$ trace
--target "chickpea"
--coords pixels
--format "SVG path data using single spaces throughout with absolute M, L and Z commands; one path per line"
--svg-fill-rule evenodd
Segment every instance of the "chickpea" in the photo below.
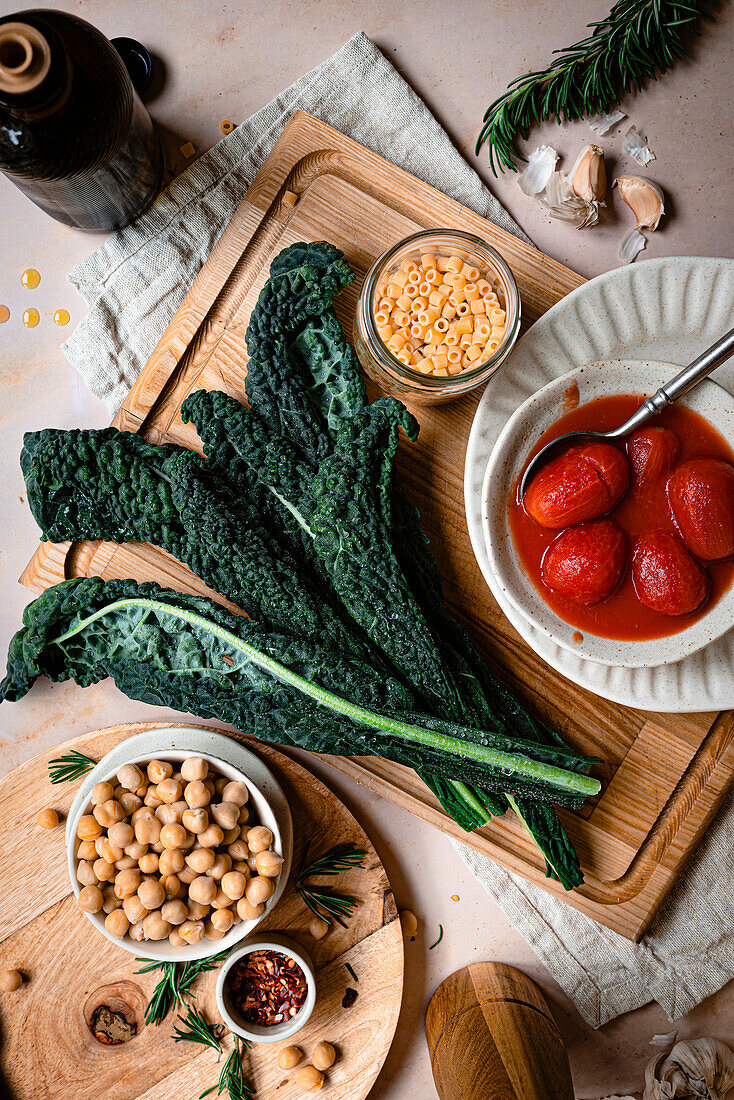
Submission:
M 323 1074 L 313 1065 L 306 1065 L 295 1072 L 293 1079 L 302 1092 L 307 1093 L 318 1091 L 322 1088 L 324 1080 Z
M 233 915 L 230 909 L 226 908 L 214 910 L 210 918 L 210 922 L 217 931 L 225 933 L 232 927 L 233 921 Z
M 281 867 L 284 861 L 282 856 L 273 851 L 269 850 L 257 854 L 255 858 L 256 871 L 259 875 L 271 878 L 275 878 L 279 875 Z
M 417 933 L 418 927 L 418 921 L 414 913 L 409 910 L 402 910 L 399 914 L 403 936 L 409 939 L 413 939 Z
M 195 809 L 202 808 L 210 804 L 211 800 L 211 796 L 209 791 L 201 780 L 196 780 L 187 783 L 184 789 L 184 797 L 190 809 Z
M 132 813 L 143 805 L 142 798 L 132 792 L 127 791 L 123 791 L 118 800 L 122 806 L 126 815 L 132 815 Z
M 242 806 L 239 811 L 238 818 L 238 822 L 241 826 L 245 824 L 249 821 L 250 813 L 248 806 Z
M 251 876 L 251 873 L 249 865 L 246 861 L 233 861 L 232 865 L 232 869 L 239 872 L 243 873 L 248 880 Z
M 165 902 L 161 909 L 161 915 L 164 920 L 169 922 L 172 926 L 176 926 L 188 919 L 189 915 L 187 907 L 181 899 L 173 899 Z
M 176 874 L 164 875 L 161 880 L 165 893 L 166 900 L 171 900 L 178 897 L 183 891 L 183 884 L 180 879 Z
M 115 861 L 115 867 L 117 871 L 132 869 L 137 865 L 137 861 L 128 856 L 124 856 L 119 860 Z
M 90 913 L 95 913 L 99 912 L 103 904 L 103 895 L 98 886 L 92 885 L 86 885 L 82 889 L 77 900 L 80 908 L 84 911 Z
M 137 868 L 123 870 L 118 872 L 115 878 L 114 885 L 114 892 L 117 897 L 123 900 L 136 894 L 141 884 L 141 870 Z
M 93 815 L 82 815 L 79 820 L 77 826 L 77 838 L 81 840 L 94 840 L 102 834 L 102 826 Z
M 270 849 L 274 840 L 272 831 L 261 825 L 250 828 L 247 832 L 246 837 L 248 846 L 251 853 L 256 854 Z
M 210 776 L 202 781 L 209 792 L 212 799 L 216 796 L 216 789 L 214 781 Z
M 98 880 L 92 863 L 86 860 L 82 860 L 78 863 L 76 872 L 78 881 L 84 885 L 96 885 Z
M 155 911 L 150 913 L 143 919 L 142 924 L 143 929 L 146 939 L 155 941 L 167 939 L 172 929 L 171 924 L 163 918 L 160 912 Z
M 249 902 L 253 905 L 263 904 L 267 902 L 273 894 L 275 890 L 274 881 L 270 878 L 259 876 L 250 880 L 246 887 L 245 894 Z
M 228 781 L 225 785 L 221 793 L 222 801 L 231 802 L 239 807 L 243 807 L 249 801 L 249 792 L 246 784 L 240 781 Z
M 149 788 L 149 785 L 147 779 L 133 792 L 142 802 Z
M 145 794 L 143 801 L 145 806 L 149 807 L 151 809 L 155 809 L 161 805 L 162 805 L 162 800 L 157 793 L 157 789 L 153 787 L 149 787 Z
M 39 827 L 45 830 L 49 830 L 57 827 L 59 823 L 59 815 L 55 809 L 47 807 L 38 812 L 36 821 Z
M 154 852 L 160 856 L 165 849 L 163 844 L 161 840 L 159 840 L 150 844 L 150 850 Z
M 16 969 L 9 969 L 0 973 L 0 990 L 4 992 L 13 992 L 19 989 L 23 983 L 23 977 L 20 971 Z
M 122 848 L 113 846 L 107 837 L 100 837 L 95 843 L 97 852 L 100 858 L 104 859 L 110 863 L 116 863 L 118 859 L 122 858 L 124 853 Z
M 181 783 L 185 784 L 182 773 L 180 769 L 173 771 L 171 778 L 172 778 Z
M 182 798 L 182 788 L 180 783 L 172 778 L 169 778 L 164 780 L 156 786 L 155 790 L 157 795 L 163 803 L 172 804 Z
M 98 881 L 113 881 L 117 873 L 114 867 L 114 864 L 102 858 L 98 858 L 92 865 L 94 873 Z
M 200 942 L 204 933 L 204 924 L 202 920 L 187 920 L 178 927 L 179 934 L 186 944 L 192 945 Z
M 196 809 L 188 809 L 187 807 L 181 818 L 181 822 L 186 829 L 190 832 L 197 835 L 205 831 L 209 825 L 209 816 L 206 810 L 202 808 Z
M 223 845 L 228 846 L 240 838 L 240 826 L 235 826 L 234 828 L 223 831 Z
M 131 925 L 137 924 L 147 915 L 148 911 L 136 894 L 124 898 L 122 908 Z
M 124 788 L 118 783 L 113 786 L 113 791 L 112 798 L 119 801 L 119 797 L 125 788 Z
M 254 854 L 250 854 L 247 859 L 247 863 L 251 873 L 253 877 L 257 874 L 256 861 L 257 856 Z
M 203 758 L 194 756 L 188 758 L 181 763 L 181 774 L 186 783 L 194 781 L 203 781 L 208 775 L 209 768 L 208 764 Z
M 259 919 L 263 914 L 266 907 L 262 904 L 252 905 L 245 896 L 237 901 L 237 913 L 240 918 L 245 921 L 249 921 Z
M 169 936 L 169 942 L 172 946 L 177 947 L 181 947 L 186 945 L 187 941 L 179 934 L 178 930 L 174 928 L 171 932 Z
M 210 904 L 213 909 L 217 909 L 228 908 L 232 905 L 233 899 L 228 898 L 227 896 L 221 888 L 219 888 L 214 898 Z
M 332 1067 L 336 1059 L 336 1052 L 335 1048 L 331 1043 L 324 1041 L 319 1041 L 312 1052 L 311 1058 L 313 1066 L 319 1071 L 324 1071 Z
M 133 812 L 130 819 L 134 828 L 140 818 L 148 820 L 155 812 L 149 807 L 143 804 Z
M 244 874 L 236 871 L 230 871 L 223 876 L 221 880 L 221 887 L 228 898 L 235 901 L 239 900 L 244 894 L 247 884 L 247 880 Z
M 162 805 L 156 808 L 155 813 L 156 818 L 160 821 L 162 826 L 179 822 L 179 816 L 174 808 L 175 804 L 169 804 L 164 802 Z
M 159 869 L 159 856 L 154 852 L 148 852 L 138 861 L 140 870 L 146 875 L 154 875 Z
M 123 938 L 128 931 L 129 927 L 129 922 L 123 910 L 120 908 L 114 910 L 107 915 L 104 922 L 105 928 L 109 934 L 115 938 L 119 939 Z
M 219 775 L 215 777 L 214 781 L 215 787 L 215 792 L 221 796 L 224 789 L 229 781 L 227 777 Z
M 186 841 L 187 837 L 187 833 L 182 824 L 174 823 L 163 826 L 160 833 L 160 839 L 165 848 L 170 849 L 179 849 Z
M 102 781 L 97 783 L 92 787 L 91 800 L 93 806 L 99 805 L 113 798 L 114 796 L 114 787 L 110 782 Z
M 233 860 L 248 860 L 250 855 L 249 849 L 245 839 L 240 838 L 229 845 L 227 851 Z
M 184 855 L 179 849 L 165 849 L 161 854 L 158 861 L 160 874 L 165 876 L 176 874 L 184 869 Z
M 210 813 L 217 825 L 224 830 L 232 830 L 237 824 L 239 809 L 234 803 L 223 802 L 218 804 L 212 804 L 210 807 Z
M 109 827 L 108 834 L 108 838 L 111 844 L 119 848 L 124 849 L 134 841 L 134 828 L 126 821 L 120 821 Z
M 210 824 L 206 830 L 198 835 L 198 843 L 203 847 L 215 848 L 223 843 L 223 831 L 217 824 Z
M 232 857 L 227 853 L 218 853 L 215 857 L 214 863 L 208 873 L 216 881 L 220 881 L 223 877 L 232 867 Z
M 94 840 L 85 840 L 80 842 L 77 848 L 76 853 L 77 858 L 81 860 L 88 860 L 96 858 L 97 853 Z
M 128 931 L 128 935 L 134 942 L 142 942 L 145 938 L 145 934 L 143 929 L 142 920 L 137 923 L 131 925 Z
M 189 810 L 188 804 L 182 796 L 180 799 L 171 804 L 172 807 L 176 814 L 176 821 L 182 824 L 183 814 Z
M 120 803 L 114 799 L 110 799 L 94 808 L 93 814 L 101 826 L 108 828 L 112 825 L 123 820 L 126 815 Z
M 148 817 L 139 817 L 135 823 L 135 834 L 136 840 L 142 844 L 153 844 L 159 841 L 161 833 L 161 824 L 155 817 L 151 811 Z
M 197 872 L 187 866 L 185 866 L 183 870 L 177 875 L 181 883 L 188 886 L 197 876 Z
M 147 766 L 147 777 L 151 784 L 157 784 L 171 777 L 173 773 L 173 766 L 171 762 L 154 759 L 149 762 Z
M 278 1066 L 284 1070 L 289 1070 L 295 1067 L 301 1059 L 303 1055 L 301 1050 L 295 1046 L 289 1046 L 284 1048 L 278 1053 L 277 1060 Z
M 130 763 L 122 766 L 117 773 L 117 779 L 120 786 L 126 790 L 133 791 L 140 787 L 144 780 L 144 775 L 141 769 L 135 764 Z
M 212 925 L 211 920 L 205 921 L 204 934 L 207 939 L 215 941 L 223 939 L 226 934 L 225 932 L 220 932 Z
M 189 885 L 189 898 L 202 904 L 209 905 L 217 893 L 217 889 L 215 881 L 206 875 L 200 875 Z
M 326 921 L 319 917 L 314 916 L 307 927 L 312 937 L 317 940 L 322 939 L 330 929 L 330 924 Z
M 189 912 L 189 919 L 199 921 L 204 919 L 209 913 L 210 908 L 209 905 L 194 901 L 189 897 L 187 904 Z
M 118 909 L 122 909 L 122 900 L 106 892 L 103 895 L 103 904 L 102 908 L 105 914 L 109 914 Z
M 135 840 L 134 840 L 124 848 L 124 854 L 138 861 L 148 850 L 148 845 Z
M 163 885 L 157 880 L 148 879 L 142 882 L 138 888 L 137 892 L 138 896 L 145 907 L 149 910 L 158 909 L 163 903 L 165 899 L 165 891 Z

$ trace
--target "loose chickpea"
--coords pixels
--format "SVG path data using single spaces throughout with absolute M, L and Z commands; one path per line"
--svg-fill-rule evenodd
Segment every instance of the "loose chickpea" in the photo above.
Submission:
M 187 941 L 179 934 L 178 930 L 174 928 L 171 932 L 169 936 L 169 942 L 172 946 L 177 947 L 181 947 L 186 945 Z
M 212 804 L 210 807 L 210 813 L 216 823 L 224 830 L 230 830 L 236 826 L 239 812 L 239 808 L 233 803 L 223 802 L 218 804 Z
M 245 895 L 252 906 L 266 903 L 273 894 L 275 890 L 275 886 L 272 879 L 260 876 L 251 879 L 246 888 Z
M 204 874 L 210 870 L 213 866 L 215 861 L 215 854 L 212 848 L 195 848 L 185 856 L 185 861 L 186 865 L 198 873 L 198 875 Z
M 189 914 L 188 909 L 184 902 L 179 899 L 173 899 L 165 902 L 161 909 L 161 915 L 163 919 L 173 926 L 179 925 L 189 918 Z
M 232 927 L 233 921 L 233 915 L 230 909 L 226 908 L 214 910 L 211 916 L 210 921 L 214 928 L 218 931 L 225 933 Z
M 185 943 L 192 945 L 200 942 L 204 933 L 204 924 L 202 920 L 187 920 L 178 927 L 179 934 Z
M 128 931 L 129 927 L 129 922 L 123 910 L 120 908 L 108 913 L 105 919 L 105 928 L 110 935 L 119 939 L 123 938 Z
M 115 860 L 115 867 L 117 871 L 132 869 L 137 865 L 137 861 L 128 856 L 124 856 L 119 860 Z
M 227 851 L 233 860 L 248 860 L 250 856 L 250 852 L 247 843 L 245 839 L 240 838 L 229 845 Z
M 216 854 L 214 862 L 208 873 L 215 881 L 220 881 L 223 877 L 232 867 L 232 859 L 229 853 L 220 853 Z
M 79 820 L 77 826 L 77 838 L 81 840 L 94 840 L 102 834 L 102 826 L 93 815 L 82 815 Z
M 282 1049 L 278 1054 L 277 1059 L 277 1063 L 280 1068 L 284 1070 L 289 1070 L 294 1068 L 303 1057 L 302 1051 L 297 1046 L 289 1046 Z
M 270 849 L 274 840 L 272 831 L 261 825 L 250 828 L 247 832 L 246 837 L 248 846 L 251 853 L 256 854 Z
M 187 866 L 178 874 L 180 882 L 188 886 L 197 876 L 197 872 Z
M 273 878 L 278 877 L 282 865 L 284 861 L 282 856 L 273 851 L 269 850 L 257 854 L 255 858 L 255 862 L 257 873 L 262 876 Z
M 124 898 L 122 907 L 125 914 L 131 924 L 135 924 L 141 921 L 147 915 L 148 911 L 136 894 Z
M 214 898 L 210 904 L 211 904 L 212 909 L 218 909 L 229 908 L 232 904 L 233 900 L 228 897 L 221 888 L 219 888 Z
M 113 863 L 109 862 L 103 858 L 99 858 L 93 863 L 92 867 L 97 880 L 105 882 L 109 881 L 113 881 L 117 873 Z
M 92 863 L 86 860 L 82 860 L 78 863 L 76 872 L 78 881 L 84 885 L 96 885 L 98 880 Z
M 151 784 L 157 784 L 171 777 L 173 773 L 173 766 L 171 762 L 154 759 L 149 762 L 146 769 L 148 779 Z
M 149 787 L 143 799 L 145 805 L 151 809 L 155 809 L 164 803 L 157 793 L 157 789 L 153 787 Z
M 248 806 L 242 806 L 239 811 L 238 818 L 238 822 L 241 826 L 245 824 L 249 821 L 250 813 Z
M 109 827 L 108 834 L 108 838 L 111 844 L 119 848 L 124 849 L 134 840 L 134 830 L 128 821 L 120 821 Z
M 148 850 L 148 845 L 135 840 L 134 840 L 124 848 L 124 854 L 138 861 Z
M 187 838 L 187 833 L 182 824 L 174 823 L 163 826 L 160 833 L 160 839 L 165 848 L 170 849 L 179 849 L 185 842 Z
M 409 910 L 402 910 L 399 914 L 403 936 L 409 939 L 413 939 L 417 933 L 418 927 L 418 921 L 414 913 Z
M 116 777 L 120 786 L 129 791 L 135 791 L 144 781 L 144 775 L 141 769 L 135 764 L 130 763 L 122 766 L 117 773 Z
M 107 862 L 115 864 L 117 860 L 122 859 L 124 853 L 122 848 L 113 846 L 107 837 L 100 837 L 95 843 L 99 857 L 105 859 Z
M 143 919 L 142 924 L 143 929 L 146 939 L 156 941 L 167 939 L 172 929 L 171 924 L 163 918 L 160 912 L 155 911 L 150 913 Z
M 188 783 L 192 781 L 203 781 L 208 775 L 209 768 L 208 764 L 203 758 L 193 756 L 184 760 L 181 765 L 181 774 L 184 780 Z
M 149 910 L 158 909 L 163 903 L 165 899 L 165 891 L 163 886 L 160 881 L 152 880 L 145 880 L 139 886 L 137 892 L 138 896 L 145 907 Z
M 128 931 L 128 935 L 133 941 L 138 942 L 144 941 L 145 935 L 141 919 L 138 923 L 131 925 Z
M 171 804 L 181 799 L 182 795 L 182 788 L 180 783 L 172 778 L 167 778 L 158 784 L 155 789 L 157 795 L 163 803 Z
M 210 824 L 206 830 L 198 835 L 198 843 L 203 847 L 208 847 L 215 848 L 223 843 L 223 831 L 217 824 Z
M 202 808 L 209 805 L 211 801 L 211 796 L 209 791 L 201 780 L 195 780 L 187 783 L 184 789 L 184 797 L 190 809 L 195 809 Z
M 247 883 L 247 880 L 244 874 L 234 871 L 230 871 L 223 876 L 221 880 L 221 887 L 228 898 L 235 901 L 240 899 L 244 894 Z
M 39 827 L 45 830 L 49 830 L 57 827 L 59 823 L 59 815 L 55 809 L 47 807 L 38 812 L 36 821 Z
M 96 819 L 102 827 L 107 828 L 114 824 L 123 820 L 125 815 L 122 805 L 116 799 L 111 799 L 94 807 L 93 814 Z
M 203 920 L 210 914 L 210 906 L 199 902 L 195 901 L 190 896 L 187 900 L 187 905 L 189 912 L 189 919 L 194 920 Z
M 294 1083 L 305 1093 L 309 1093 L 317 1091 L 322 1088 L 324 1080 L 323 1074 L 313 1065 L 306 1065 L 296 1071 L 293 1077 Z
M 331 1043 L 324 1041 L 319 1041 L 312 1052 L 311 1059 L 313 1065 L 317 1070 L 322 1072 L 332 1067 L 336 1059 L 336 1052 L 335 1048 Z
M 80 842 L 76 850 L 76 855 L 79 860 L 88 860 L 96 858 L 97 853 L 96 850 L 95 841 L 91 840 L 85 840 Z
M 237 914 L 242 920 L 247 921 L 258 919 L 263 915 L 266 907 L 262 904 L 252 905 L 245 896 L 237 901 Z
M 161 833 L 161 824 L 155 817 L 151 811 L 149 811 L 149 816 L 142 816 L 137 819 L 134 827 L 136 840 L 142 844 L 152 844 L 159 841 Z
M 317 940 L 321 939 L 326 935 L 330 928 L 329 923 L 321 918 L 316 916 L 314 916 L 307 927 L 312 937 Z
M 118 800 L 122 806 L 126 815 L 131 815 L 137 809 L 143 805 L 142 798 L 134 793 L 127 791 L 123 791 Z
M 175 873 L 163 876 L 161 880 L 165 893 L 166 901 L 177 898 L 183 891 L 183 884 Z
M 221 793 L 222 801 L 231 802 L 240 807 L 244 806 L 249 800 L 249 792 L 246 784 L 240 781 L 228 781 L 225 785 Z
M 161 875 L 166 876 L 180 872 L 184 867 L 184 855 L 180 850 L 174 849 L 166 849 L 161 854 L 159 858 L 159 870 Z
M 119 871 L 116 876 L 114 882 L 114 889 L 115 895 L 119 898 L 124 899 L 135 895 L 141 884 L 141 869 L 135 868 Z
M 13 992 L 19 989 L 23 983 L 23 975 L 16 969 L 9 969 L 0 973 L 0 990 L 4 992 Z
M 83 887 L 77 900 L 80 908 L 84 911 L 90 913 L 95 913 L 99 912 L 103 904 L 103 895 L 101 890 L 96 885 L 88 885 Z
M 146 875 L 154 875 L 159 869 L 159 857 L 155 852 L 149 851 L 138 861 L 140 870 Z
M 114 796 L 114 788 L 112 783 L 106 781 L 96 782 L 92 789 L 91 796 L 91 801 L 94 806 L 99 805 L 113 798 Z
M 215 881 L 206 875 L 200 875 L 189 885 L 189 898 L 202 904 L 209 905 L 217 893 L 217 887 Z

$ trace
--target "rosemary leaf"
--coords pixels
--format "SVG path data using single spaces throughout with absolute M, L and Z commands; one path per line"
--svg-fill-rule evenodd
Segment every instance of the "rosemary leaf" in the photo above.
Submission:
M 185 1015 L 178 1014 L 177 1023 L 174 1027 L 174 1041 L 178 1043 L 183 1041 L 199 1043 L 211 1047 L 221 1055 L 222 1049 L 220 1040 L 216 1036 L 213 1026 L 207 1022 L 202 1012 L 191 1006 L 187 1006 Z
M 77 779 L 86 774 L 95 767 L 97 762 L 74 749 L 66 755 L 50 760 L 48 766 L 50 784 L 56 784 Z
M 442 924 L 439 924 L 439 933 L 438 937 L 433 944 L 430 945 L 429 950 L 431 950 L 438 945 L 441 941 L 443 937 L 444 932 Z

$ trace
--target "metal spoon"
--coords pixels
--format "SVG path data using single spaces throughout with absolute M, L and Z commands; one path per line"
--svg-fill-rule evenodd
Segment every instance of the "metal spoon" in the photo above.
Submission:
M 523 499 L 530 481 L 545 464 L 560 451 L 574 445 L 595 441 L 617 442 L 629 433 L 645 424 L 697 385 L 734 353 L 734 327 L 643 403 L 639 409 L 618 428 L 608 432 L 578 431 L 567 433 L 546 444 L 530 462 L 525 470 L 520 483 L 519 500 Z

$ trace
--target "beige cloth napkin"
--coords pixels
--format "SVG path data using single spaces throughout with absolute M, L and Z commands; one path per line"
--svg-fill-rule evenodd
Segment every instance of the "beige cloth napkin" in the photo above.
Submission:
M 458 153 L 429 110 L 364 34 L 358 34 L 331 58 L 302 78 L 210 150 L 178 177 L 135 224 L 111 236 L 101 248 L 75 268 L 69 277 L 91 307 L 64 347 L 65 355 L 113 413 L 119 406 L 293 110 L 303 108 L 513 233 L 523 234 Z M 655 998 L 673 1018 L 683 1014 L 734 976 L 734 799 L 720 815 L 641 945 L 633 945 L 462 845 L 456 847 L 589 1022 L 596 1026 Z

